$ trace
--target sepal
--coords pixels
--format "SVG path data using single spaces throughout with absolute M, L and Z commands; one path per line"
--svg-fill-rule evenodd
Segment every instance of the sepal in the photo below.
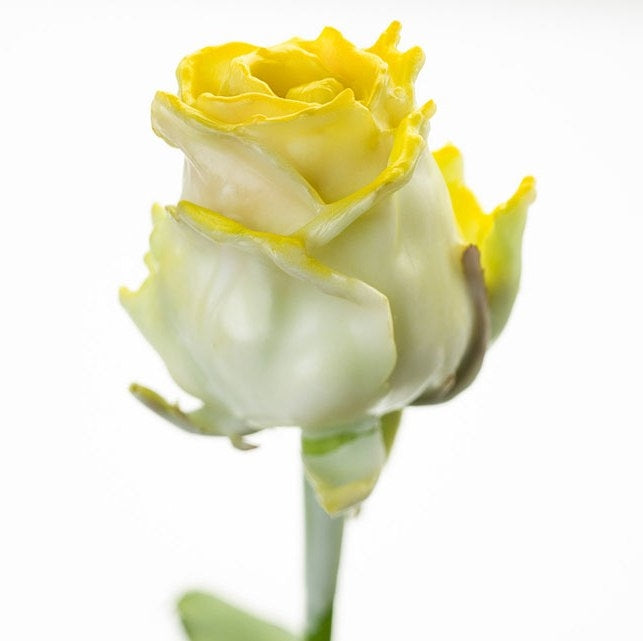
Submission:
M 381 418 L 368 417 L 357 423 L 333 431 L 320 436 L 304 432 L 302 438 L 302 457 L 306 475 L 322 508 L 331 516 L 336 516 L 358 507 L 360 503 L 370 495 L 390 452 L 398 428 L 401 412 L 395 411 Z
M 177 427 L 191 433 L 212 436 L 228 436 L 232 445 L 239 450 L 248 451 L 256 448 L 257 446 L 247 442 L 241 434 L 227 434 L 218 423 L 209 407 L 204 405 L 197 409 L 190 412 L 183 411 L 177 403 L 172 404 L 156 392 L 137 383 L 132 383 L 129 389 L 133 396 L 148 408 L 158 415 Z M 253 432 L 252 428 L 248 428 L 247 433 Z

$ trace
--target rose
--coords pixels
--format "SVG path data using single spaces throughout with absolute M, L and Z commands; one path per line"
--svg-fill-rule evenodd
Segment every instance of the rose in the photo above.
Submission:
M 329 27 L 314 41 L 295 39 L 268 49 L 240 43 L 206 48 L 184 59 L 178 67 L 179 96 L 158 92 L 151 109 L 154 132 L 186 154 L 182 199 L 176 207 L 154 207 L 148 277 L 136 294 L 124 290 L 120 299 L 145 336 L 160 354 L 177 384 L 204 403 L 202 408 L 188 415 L 143 387 L 133 388 L 139 398 L 177 424 L 199 432 L 229 435 L 239 445 L 242 435 L 270 426 L 297 425 L 304 429 L 304 456 L 309 474 L 328 510 L 340 510 L 366 496 L 375 482 L 401 409 L 410 403 L 443 401 L 465 386 L 476 373 L 487 345 L 489 317 L 493 336 L 498 334 L 509 314 L 519 281 L 521 236 L 527 206 L 533 198 L 533 179 L 525 179 L 515 197 L 490 215 L 484 215 L 463 182 L 461 157 L 451 146 L 431 156 L 424 141 L 434 103 L 415 109 L 413 82 L 424 60 L 420 48 L 398 51 L 399 23 L 393 23 L 370 49 L 360 51 Z

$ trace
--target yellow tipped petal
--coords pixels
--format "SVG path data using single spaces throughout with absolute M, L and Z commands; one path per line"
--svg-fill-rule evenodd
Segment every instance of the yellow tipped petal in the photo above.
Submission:
M 324 205 L 319 197 L 301 175 L 279 157 L 266 151 L 262 145 L 235 131 L 233 126 L 211 120 L 171 95 L 159 92 L 152 105 L 152 124 L 155 132 L 170 144 L 181 148 L 186 155 L 183 198 L 208 208 L 222 211 L 249 227 L 260 228 L 273 232 L 288 233 L 295 231 L 318 213 Z
M 382 123 L 386 123 L 390 126 L 396 126 L 402 118 L 412 110 L 414 102 L 414 82 L 424 63 L 425 57 L 423 51 L 418 47 L 413 47 L 405 52 L 398 51 L 397 46 L 400 38 L 401 24 L 395 20 L 384 32 L 373 46 L 366 51 L 374 54 L 386 63 L 387 73 L 381 77 L 377 87 L 373 93 L 370 102 L 370 107 Z
M 252 252 L 259 252 L 270 259 L 282 270 L 290 275 L 310 282 L 321 290 L 331 295 L 371 306 L 379 306 L 384 297 L 378 292 L 361 281 L 343 275 L 333 270 L 306 253 L 303 243 L 297 238 L 252 230 L 215 212 L 186 201 L 181 201 L 177 208 L 167 208 L 177 220 L 186 224 L 199 233 L 218 243 L 225 244 L 229 243 Z
M 469 190 L 464 181 L 463 159 L 459 150 L 454 145 L 448 145 L 433 154 L 447 185 L 458 227 L 466 243 L 478 245 L 488 232 L 493 222 L 489 216 L 485 215 L 473 193 Z
M 491 317 L 491 338 L 495 339 L 505 326 L 518 291 L 521 271 L 521 244 L 528 206 L 535 200 L 535 180 L 531 177 L 525 178 L 512 198 L 489 214 L 484 213 L 473 193 L 465 184 L 462 155 L 454 145 L 448 145 L 433 154 L 447 184 L 459 230 L 465 242 L 476 245 L 481 250 L 481 260 L 487 292 Z
M 394 19 L 389 25 L 383 33 L 381 34 L 376 42 L 370 50 L 379 53 L 396 47 L 399 42 L 402 26 L 400 22 Z
M 388 71 L 391 75 L 395 85 L 412 90 L 412 85 L 423 65 L 425 60 L 424 53 L 420 47 L 413 47 L 405 52 L 400 52 L 397 48 L 400 39 L 401 25 L 398 21 L 393 21 L 368 51 L 376 54 L 388 64 Z
M 420 109 L 406 117 L 396 132 L 386 169 L 380 173 L 374 181 L 350 195 L 329 205 L 314 219 L 297 232 L 297 236 L 305 239 L 306 246 L 311 247 L 326 244 L 338 235 L 364 213 L 370 210 L 385 196 L 397 190 L 411 178 L 416 164 L 425 146 L 424 133 L 429 119 L 435 111 L 435 105 L 431 100 Z
M 492 338 L 496 338 L 504 327 L 508 319 L 519 288 L 522 262 L 522 238 L 529 205 L 535 200 L 536 194 L 534 177 L 526 177 L 512 198 L 492 212 L 493 225 L 480 246 L 491 315 Z
M 459 150 L 454 145 L 448 145 L 432 153 L 450 189 L 457 185 L 460 186 L 464 180 L 463 159 Z

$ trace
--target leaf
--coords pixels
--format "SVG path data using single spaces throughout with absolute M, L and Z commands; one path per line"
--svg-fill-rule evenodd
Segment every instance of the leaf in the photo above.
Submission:
M 200 592 L 191 592 L 184 595 L 178 603 L 178 610 L 182 623 L 190 641 L 299 641 L 298 637 L 283 629 L 273 624 L 260 619 L 236 607 L 231 605 L 212 595 Z

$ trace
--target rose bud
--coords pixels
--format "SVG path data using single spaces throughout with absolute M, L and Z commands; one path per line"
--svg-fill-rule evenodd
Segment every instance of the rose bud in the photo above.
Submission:
M 476 376 L 489 341 L 498 335 L 509 315 L 519 284 L 521 241 L 527 207 L 535 197 L 533 178 L 525 179 L 515 195 L 491 214 L 484 214 L 463 181 L 461 156 L 452 146 L 431 154 L 425 141 L 434 103 L 415 107 L 414 80 L 425 59 L 420 48 L 398 51 L 399 23 L 393 23 L 370 49 L 359 50 L 334 29 L 325 28 L 316 40 L 294 39 L 268 49 L 238 42 L 204 49 L 183 59 L 178 68 L 179 94 L 157 93 L 152 106 L 153 131 L 185 154 L 183 193 L 176 207 L 154 207 L 147 278 L 137 292 L 122 290 L 121 302 L 164 361 L 177 384 L 204 404 L 189 414 L 138 385 L 132 389 L 141 400 L 174 423 L 199 433 L 227 435 L 242 447 L 244 435 L 272 426 L 299 426 L 304 432 L 304 464 L 323 506 L 333 514 L 356 504 L 370 493 L 382 468 L 402 407 L 444 401 L 461 391 Z

